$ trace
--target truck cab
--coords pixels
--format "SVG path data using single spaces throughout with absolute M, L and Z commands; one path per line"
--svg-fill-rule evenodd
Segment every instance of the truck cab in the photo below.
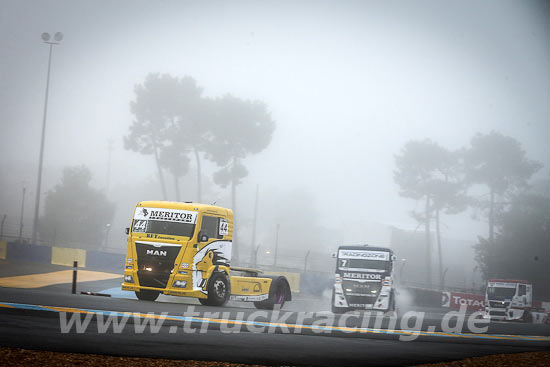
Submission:
M 391 249 L 382 247 L 364 246 L 340 246 L 337 252 L 332 256 L 336 258 L 335 280 L 332 297 L 332 312 L 341 313 L 351 310 L 369 310 L 386 311 L 395 310 L 395 298 L 392 274 L 395 257 Z
M 223 305 L 230 299 L 244 301 L 252 301 L 259 308 L 272 308 L 276 305 L 282 306 L 285 301 L 291 300 L 291 292 L 287 279 L 281 276 L 259 277 L 261 271 L 252 269 L 231 268 L 233 222 L 233 213 L 230 209 L 192 202 L 145 201 L 137 204 L 133 214 L 131 225 L 127 230 L 128 244 L 126 259 L 124 266 L 124 280 L 121 290 L 134 291 L 138 299 L 153 301 L 161 294 L 197 298 L 201 304 L 217 306 Z M 243 273 L 243 276 L 232 276 L 231 271 Z
M 486 291 L 485 304 L 485 317 L 493 320 L 510 321 L 517 320 L 526 321 L 530 322 L 532 303 L 532 286 L 530 282 L 521 280 L 499 279 L 490 279 L 488 283 Z

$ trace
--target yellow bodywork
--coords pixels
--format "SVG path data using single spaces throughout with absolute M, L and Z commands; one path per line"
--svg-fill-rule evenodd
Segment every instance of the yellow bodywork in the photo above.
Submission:
M 192 297 L 197 298 L 207 298 L 206 287 L 208 280 L 214 271 L 223 271 L 230 277 L 231 289 L 231 298 L 239 300 L 262 300 L 267 298 L 272 280 L 268 278 L 239 276 L 230 276 L 230 267 L 226 265 L 216 265 L 213 251 L 208 250 L 209 246 L 220 243 L 229 247 L 229 260 L 230 256 L 233 230 L 233 212 L 229 209 L 203 204 L 160 201 L 145 201 L 137 204 L 128 236 L 128 245 L 124 273 L 125 277 L 122 286 L 122 290 L 139 291 L 143 289 L 156 290 L 168 295 Z M 144 207 L 151 213 L 154 209 L 176 210 L 188 212 L 196 218 L 193 233 L 190 237 L 152 233 L 143 233 L 135 232 L 134 222 Z M 136 247 L 136 242 L 146 244 L 153 248 L 153 246 L 167 246 L 179 249 L 165 287 L 154 287 L 141 285 L 138 271 L 144 272 L 143 264 L 139 264 L 138 253 Z M 199 233 L 205 216 L 219 218 L 218 223 L 227 224 L 223 232 L 220 228 L 217 238 L 210 238 L 205 242 L 199 242 Z M 186 282 L 184 287 L 175 287 L 176 281 Z M 134 283 L 126 281 L 127 276 L 131 276 Z M 202 256 L 201 260 L 197 260 L 197 256 Z
M 231 284 L 231 291 L 233 299 L 245 301 L 252 300 L 259 300 L 255 298 L 257 297 L 265 296 L 266 299 L 271 285 L 272 279 L 270 278 L 255 277 L 235 276 L 230 276 Z

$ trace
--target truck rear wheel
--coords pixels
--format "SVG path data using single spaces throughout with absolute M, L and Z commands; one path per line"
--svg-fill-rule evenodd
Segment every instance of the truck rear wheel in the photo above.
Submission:
M 207 288 L 208 294 L 208 298 L 204 299 L 199 298 L 199 302 L 203 305 L 214 306 L 222 306 L 228 301 L 230 294 L 230 285 L 228 280 L 224 273 L 216 272 L 210 277 Z
M 140 291 L 135 291 L 136 296 L 139 300 L 154 301 L 159 297 L 160 291 L 149 290 L 147 289 L 143 289 Z
M 288 292 L 290 291 L 288 286 L 286 282 L 280 281 L 274 281 L 277 283 L 273 285 L 276 289 L 272 292 L 270 292 L 269 298 L 263 301 L 258 301 L 254 302 L 255 307 L 259 309 L 265 309 L 269 310 L 278 309 L 282 309 L 283 306 L 289 295 Z

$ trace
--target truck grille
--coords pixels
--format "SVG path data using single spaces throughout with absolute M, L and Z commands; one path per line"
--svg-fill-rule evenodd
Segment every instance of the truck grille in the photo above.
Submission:
M 381 287 L 381 282 L 360 282 L 349 280 L 343 280 L 342 287 L 343 285 L 344 292 L 353 293 L 360 293 L 366 296 L 371 296 L 369 297 L 377 296 L 380 291 Z
M 347 302 L 350 307 L 363 307 L 368 304 L 368 305 L 372 305 L 375 301 L 377 299 L 373 297 L 359 296 L 347 296 L 346 298 Z
M 176 258 L 179 253 L 181 246 L 154 245 L 150 244 L 136 242 L 137 260 L 137 264 L 138 268 L 137 275 L 141 286 L 160 288 L 166 288 L 167 283 L 171 274 Z
M 489 301 L 489 306 L 492 308 L 506 308 L 508 306 L 508 302 L 501 303 L 503 302 L 500 301 Z
M 374 304 L 380 292 L 381 286 L 381 282 L 360 282 L 348 280 L 343 280 L 342 284 L 345 296 L 348 304 L 352 307 L 362 307 L 367 304 Z

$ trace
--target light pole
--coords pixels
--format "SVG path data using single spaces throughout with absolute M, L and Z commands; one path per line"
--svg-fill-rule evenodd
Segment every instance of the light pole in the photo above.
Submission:
M 274 262 L 273 266 L 275 267 L 277 266 L 277 262 L 278 246 L 278 241 L 280 225 L 278 224 L 277 223 L 276 230 L 275 248 L 274 258 Z
M 111 224 L 109 223 L 104 226 L 106 227 L 105 231 L 104 246 L 103 246 L 105 250 L 107 248 L 108 242 L 109 232 L 111 228 Z
M 441 285 L 441 290 L 443 290 L 445 286 L 445 278 L 448 270 L 449 270 L 448 266 L 444 271 L 442 276 Z
M 401 267 L 399 273 L 399 282 L 402 287 L 403 284 L 403 274 L 404 268 L 406 264 L 406 259 L 404 258 L 403 257 Z
M 20 217 L 19 236 L 19 243 L 22 243 L 22 239 L 23 223 L 23 219 L 24 207 L 26 188 L 24 187 L 23 186 L 22 193 L 21 212 Z
M 258 244 L 254 250 L 254 267 L 257 267 L 257 255 L 258 251 L 260 248 L 261 244 Z
M 40 204 L 41 184 L 42 174 L 43 156 L 47 113 L 49 86 L 51 63 L 53 46 L 59 44 L 63 38 L 63 34 L 60 32 L 55 33 L 54 37 L 54 41 L 50 41 L 51 35 L 45 31 L 41 37 L 44 43 L 49 44 L 49 53 L 47 74 L 44 109 L 41 138 L 37 184 L 35 206 L 32 235 L 32 244 L 36 244 L 38 225 L 38 220 Z
M 476 275 L 476 271 L 480 268 L 476 265 L 473 270 L 472 277 L 472 289 L 475 293 L 476 286 L 475 281 Z

